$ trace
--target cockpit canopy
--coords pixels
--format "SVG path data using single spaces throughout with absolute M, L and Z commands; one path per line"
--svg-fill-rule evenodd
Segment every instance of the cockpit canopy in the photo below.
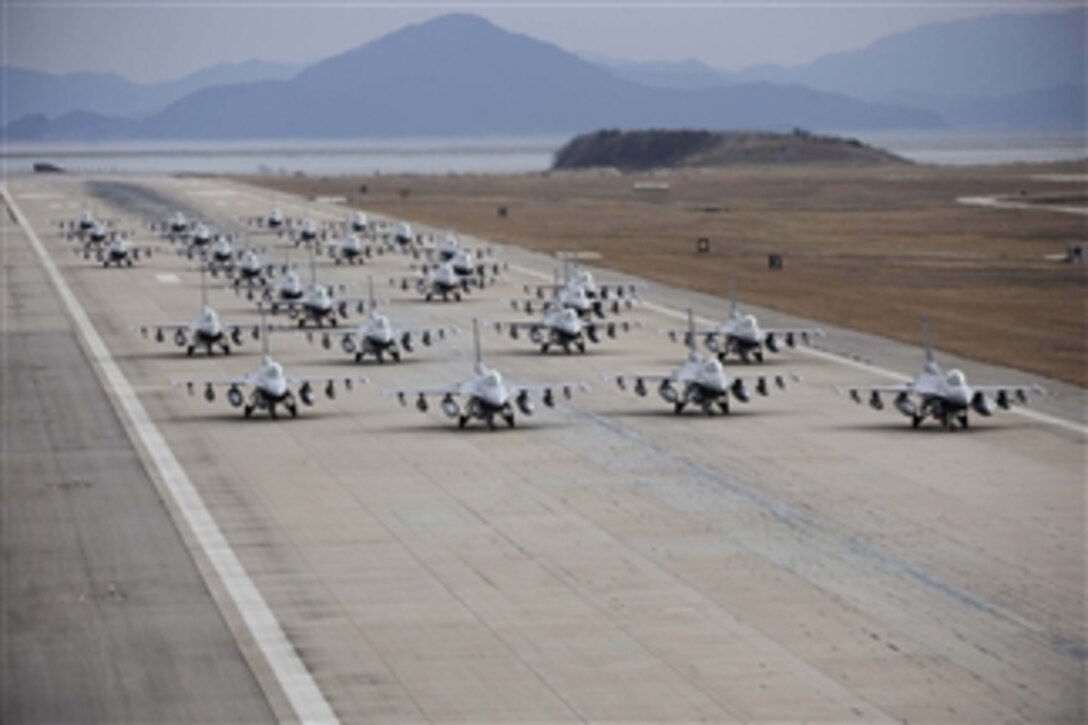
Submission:
M 482 385 L 487 388 L 498 388 L 502 386 L 502 376 L 497 370 L 490 370 L 483 375 Z
M 946 375 L 946 383 L 951 387 L 963 387 L 966 385 L 966 381 L 964 373 L 958 369 L 953 369 Z

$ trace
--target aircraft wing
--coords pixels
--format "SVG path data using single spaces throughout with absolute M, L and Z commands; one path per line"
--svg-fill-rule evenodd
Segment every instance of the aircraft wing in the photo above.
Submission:
M 883 393 L 899 395 L 905 393 L 909 394 L 916 391 L 912 382 L 895 384 L 852 386 L 834 386 L 835 392 L 841 396 L 847 397 L 859 404 L 863 402 L 863 397 L 867 399 L 871 407 L 880 410 L 883 406 L 881 395 Z
M 971 389 L 976 393 L 980 393 L 993 399 L 1001 409 L 1008 409 L 1014 401 L 1022 405 L 1027 405 L 1029 398 L 1029 394 L 1047 395 L 1046 389 L 1037 384 L 1029 384 L 1025 385 L 1017 384 L 1006 385 L 1002 384 L 988 384 L 986 385 L 972 385 Z
M 296 375 L 288 374 L 284 376 L 288 384 L 294 385 L 317 384 L 323 384 L 330 386 L 340 383 L 348 390 L 352 389 L 353 385 L 358 384 L 365 384 L 369 382 L 368 378 L 364 376 L 328 376 Z
M 214 387 L 227 386 L 247 386 L 252 384 L 254 377 L 249 374 L 236 376 L 212 378 L 178 379 L 172 379 L 169 384 L 173 387 L 186 387 L 191 395 L 195 387 L 199 386 L 209 390 Z
M 779 339 L 784 340 L 788 347 L 795 347 L 798 338 L 807 345 L 812 337 L 822 337 L 825 333 L 821 328 L 809 327 L 799 327 L 797 328 L 763 328 L 764 342 L 768 348 L 773 350 L 777 348 L 777 342 Z
M 575 390 L 585 393 L 590 391 L 588 384 L 582 381 L 557 381 L 545 383 L 509 383 L 510 390 L 516 395 L 523 393 L 534 394 L 540 394 L 547 398 L 557 390 L 561 391 L 566 399 L 571 399 Z

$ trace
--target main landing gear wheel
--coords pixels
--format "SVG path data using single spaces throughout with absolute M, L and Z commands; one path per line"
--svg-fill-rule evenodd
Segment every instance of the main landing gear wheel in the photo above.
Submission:
M 962 429 L 967 429 L 969 425 L 968 421 L 968 417 L 965 413 L 959 417 L 959 422 Z
M 187 348 L 187 356 L 193 356 L 193 355 L 195 351 L 195 346 L 190 344 Z
M 298 414 L 298 408 L 296 404 L 292 403 L 287 403 L 285 406 L 289 413 L 292 418 L 297 418 Z
M 463 430 L 467 424 L 468 420 L 468 416 L 460 415 L 458 421 L 458 427 Z
M 394 362 L 399 363 L 401 359 L 400 351 L 396 350 L 390 350 L 390 356 Z
M 355 362 L 360 364 L 363 360 L 364 356 L 363 352 L 356 352 L 355 355 Z
M 245 405 L 244 410 L 243 408 L 244 417 L 247 419 L 251 417 L 254 410 L 254 407 L 251 405 Z
M 723 400 L 718 403 L 718 407 L 722 414 L 726 415 L 730 415 L 730 405 L 727 400 Z
M 913 415 L 911 421 L 913 429 L 918 429 L 922 421 L 922 417 L 918 415 Z
M 509 429 L 515 427 L 515 416 L 511 411 L 502 415 Z
M 682 413 L 685 407 L 685 403 L 681 402 L 674 403 L 674 414 L 678 415 Z

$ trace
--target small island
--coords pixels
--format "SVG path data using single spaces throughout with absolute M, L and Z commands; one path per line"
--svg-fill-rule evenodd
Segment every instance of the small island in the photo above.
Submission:
M 856 166 L 872 166 L 888 164 L 909 164 L 907 160 L 854 139 L 814 134 L 801 129 L 786 133 L 766 132 L 652 129 L 627 131 L 611 129 L 576 136 L 556 152 L 552 169 L 563 170 L 608 167 L 626 171 L 673 168 L 717 167 L 743 165 L 791 165 L 824 164 Z

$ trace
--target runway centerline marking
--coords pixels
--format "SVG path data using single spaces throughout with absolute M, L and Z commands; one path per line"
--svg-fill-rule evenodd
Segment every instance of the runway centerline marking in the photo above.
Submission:
M 78 329 L 88 352 L 113 393 L 113 397 L 153 461 L 166 490 L 216 573 L 300 721 L 305 722 L 338 722 L 334 712 L 284 633 L 277 619 L 242 565 L 187 475 L 118 366 L 83 308 L 34 230 L 16 204 L 6 185 L 0 186 L 0 192 L 32 246 Z
M 180 283 L 180 279 L 176 273 L 155 273 L 155 279 L 162 284 L 176 284 Z

